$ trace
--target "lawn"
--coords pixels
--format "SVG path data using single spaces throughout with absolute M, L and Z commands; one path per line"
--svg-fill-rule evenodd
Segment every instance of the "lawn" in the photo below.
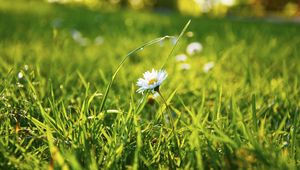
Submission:
M 280 21 L 271 22 L 263 19 L 231 17 L 221 18 L 204 17 L 193 18 L 166 11 L 134 11 L 127 9 L 92 9 L 77 5 L 61 5 L 35 1 L 17 0 L 13 2 L 4 0 L 0 0 L 0 165 L 0 169 L 239 169 L 300 169 L 300 113 L 299 109 L 300 105 L 300 24 Z M 164 68 L 169 75 L 160 86 L 161 96 L 154 97 L 147 92 L 143 94 L 137 93 L 137 82 L 144 72 L 153 69 Z M 186 61 L 177 61 L 175 55 L 186 53 L 186 48 L 190 42 L 200 42 L 203 47 L 202 51 L 187 57 Z M 162 36 L 162 40 L 140 48 L 143 44 Z M 111 85 L 113 76 L 118 66 L 126 56 L 125 60 Z M 208 71 L 202 68 L 208 63 L 214 63 Z M 192 19 L 186 30 L 182 28 Z M 180 37 L 177 43 L 173 36 Z M 137 52 L 129 53 L 137 48 Z

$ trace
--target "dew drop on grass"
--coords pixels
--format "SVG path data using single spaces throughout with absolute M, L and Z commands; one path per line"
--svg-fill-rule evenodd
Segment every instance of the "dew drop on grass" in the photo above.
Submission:
M 162 41 L 159 41 L 159 45 L 160 47 L 164 46 L 164 40 L 160 40 Z
M 171 44 L 174 45 L 176 44 L 178 38 L 176 37 L 174 37 L 170 39 Z

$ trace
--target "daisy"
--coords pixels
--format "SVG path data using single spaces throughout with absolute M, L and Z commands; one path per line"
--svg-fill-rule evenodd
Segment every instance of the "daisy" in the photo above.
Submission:
M 24 65 L 24 70 L 27 71 L 28 71 L 29 67 L 28 65 Z
M 20 72 L 18 74 L 18 78 L 21 79 L 22 79 L 24 75 L 22 74 L 24 73 Z
M 177 54 L 179 55 L 175 56 L 177 62 L 183 62 L 187 60 L 187 56 L 184 54 Z
M 201 43 L 197 42 L 194 42 L 190 43 L 187 47 L 186 51 L 189 55 L 193 55 L 202 51 L 203 48 Z
M 167 72 L 164 70 L 160 70 L 158 71 L 154 69 L 151 70 L 153 71 L 147 71 L 143 74 L 143 78 L 139 78 L 137 84 L 140 88 L 136 91 L 143 94 L 144 90 L 145 91 L 151 90 L 152 92 L 156 91 L 157 92 L 159 91 L 159 87 L 164 80 L 165 80 L 167 76 Z
M 191 67 L 191 65 L 187 63 L 184 63 L 180 65 L 180 70 L 189 70 Z
M 206 74 L 208 72 L 214 67 L 215 63 L 212 61 L 207 63 L 203 66 L 203 70 Z
M 73 30 L 71 33 L 73 40 L 82 46 L 84 46 L 88 45 L 89 40 L 88 39 L 88 38 L 83 37 L 81 33 L 82 32 L 80 32 L 77 30 Z
M 82 36 L 81 32 L 80 32 L 77 30 L 72 30 L 71 33 L 72 37 L 75 41 L 82 38 Z

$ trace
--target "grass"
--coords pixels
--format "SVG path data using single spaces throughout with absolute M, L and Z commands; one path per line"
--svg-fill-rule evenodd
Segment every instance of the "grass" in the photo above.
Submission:
M 159 69 L 164 63 L 174 46 L 169 39 L 146 47 L 129 56 L 117 74 L 102 107 L 101 103 L 106 95 L 105 91 L 119 64 L 130 51 L 151 40 L 168 35 L 178 36 L 189 19 L 174 13 L 164 13 L 107 9 L 96 10 L 74 5 L 65 6 L 34 1 L 19 1 L 13 2 L 1 0 L 0 7 L 0 123 L 0 169 L 191 169 L 300 169 L 299 113 L 300 99 L 299 93 L 300 61 L 299 56 L 300 36 L 300 25 L 289 23 L 272 23 L 254 19 L 218 18 L 193 18 L 187 30 L 194 33 L 194 37 L 182 36 L 173 54 L 184 53 L 188 43 L 199 40 L 204 47 L 202 52 L 194 56 L 190 56 L 187 61 L 191 66 L 190 70 L 181 70 L 173 55 L 167 60 L 165 67 L 169 76 L 161 87 L 161 93 L 165 98 L 174 120 L 174 127 L 169 121 L 166 106 L 161 98 L 157 98 L 153 104 L 146 101 L 147 97 L 136 93 L 136 81 L 147 70 L 154 68 Z M 71 33 L 77 30 L 90 40 L 85 47 L 73 40 Z M 206 74 L 202 69 L 203 65 L 210 61 L 215 61 L 215 67 Z M 93 41 L 99 34 L 103 39 L 103 43 L 97 46 Z

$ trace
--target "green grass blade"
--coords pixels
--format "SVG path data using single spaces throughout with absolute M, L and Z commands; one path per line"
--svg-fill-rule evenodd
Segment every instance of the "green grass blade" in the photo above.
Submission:
M 189 26 L 191 22 L 191 20 L 189 20 L 182 30 L 176 41 L 174 46 L 172 48 L 170 52 L 165 61 L 161 67 L 162 70 L 165 66 L 169 59 L 172 55 L 174 51 L 177 46 L 179 41 L 186 31 Z

